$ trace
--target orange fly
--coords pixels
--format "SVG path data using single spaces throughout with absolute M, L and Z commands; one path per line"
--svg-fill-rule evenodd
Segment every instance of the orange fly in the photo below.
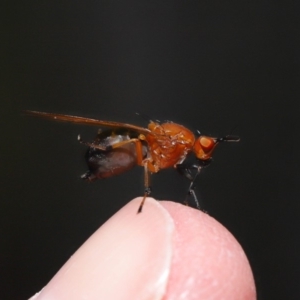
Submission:
M 112 128 L 110 130 L 100 131 L 93 142 L 84 142 L 79 135 L 78 140 L 83 144 L 89 147 L 86 154 L 86 161 L 89 169 L 81 178 L 89 181 L 114 176 L 130 169 L 136 165 L 144 167 L 144 196 L 137 213 L 141 212 L 146 198 L 150 195 L 151 191 L 149 177 L 150 173 L 156 173 L 163 169 L 173 167 L 181 174 L 190 180 L 190 184 L 187 195 L 192 195 L 198 208 L 200 208 L 194 189 L 196 179 L 203 167 L 209 165 L 212 160 L 212 154 L 216 146 L 221 142 L 239 142 L 239 137 L 229 135 L 219 138 L 202 135 L 200 134 L 196 137 L 190 130 L 183 126 L 172 122 L 161 123 L 157 121 L 150 121 L 147 128 L 129 124 L 116 122 L 99 120 L 69 115 L 51 113 L 32 111 L 26 111 L 26 113 L 32 115 L 54 120 L 71 122 L 81 124 Z M 194 157 L 194 162 L 189 162 L 190 153 Z

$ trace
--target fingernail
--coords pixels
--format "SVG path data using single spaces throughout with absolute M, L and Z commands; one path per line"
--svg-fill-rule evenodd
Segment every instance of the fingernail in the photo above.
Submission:
M 129 300 L 137 299 L 142 300 L 157 300 L 162 298 L 166 290 L 168 278 L 171 269 L 172 247 L 172 239 L 174 228 L 174 223 L 168 212 L 155 200 L 151 198 L 147 198 L 141 214 L 136 213 L 142 198 L 137 198 L 130 202 L 99 228 L 67 262 L 58 272 L 43 290 L 33 299 L 38 300 L 82 299 Z

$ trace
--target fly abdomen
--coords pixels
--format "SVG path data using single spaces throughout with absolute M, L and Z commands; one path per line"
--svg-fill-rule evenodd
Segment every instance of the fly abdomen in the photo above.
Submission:
M 102 150 L 91 147 L 89 147 L 86 153 L 85 158 L 89 169 L 81 178 L 86 180 L 93 181 L 99 179 L 111 177 L 120 174 L 129 170 L 137 164 L 137 160 L 136 147 L 134 143 L 128 143 L 116 148 L 111 147 L 117 143 L 128 140 L 131 138 L 128 134 L 117 134 L 111 131 L 107 131 L 109 132 L 100 133 L 97 137 L 94 142 L 95 145 L 100 145 L 105 147 L 109 150 Z M 147 150 L 146 146 L 143 146 L 143 153 L 146 157 Z

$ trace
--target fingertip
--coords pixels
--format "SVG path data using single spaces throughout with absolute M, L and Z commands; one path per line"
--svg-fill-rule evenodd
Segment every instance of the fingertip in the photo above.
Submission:
M 37 300 L 52 299 L 60 300 L 65 299 L 121 299 L 158 300 L 185 299 L 194 300 L 205 299 L 252 300 L 256 298 L 256 294 L 253 277 L 247 257 L 239 244 L 227 229 L 214 219 L 203 212 L 169 201 L 157 201 L 150 198 L 146 199 L 142 213 L 136 214 L 142 198 L 138 198 L 131 201 L 104 224 L 88 239 L 59 271 L 42 291 L 31 299 Z

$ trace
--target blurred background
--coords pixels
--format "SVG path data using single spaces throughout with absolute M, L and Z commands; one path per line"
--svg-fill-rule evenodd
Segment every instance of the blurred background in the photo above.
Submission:
M 205 210 L 230 230 L 245 250 L 253 270 L 259 299 L 300 299 L 299 270 L 300 237 L 299 170 L 299 103 L 300 55 L 299 4 L 295 1 L 202 1 L 134 1 L 103 0 L 97 1 L 2 1 L 1 34 L 1 102 L 0 243 L 0 299 L 26 299 L 42 288 L 85 240 L 111 216 L 131 199 L 143 194 L 143 169 L 138 167 L 120 176 L 88 184 L 79 178 L 87 169 L 84 159 L 86 148 L 77 141 L 78 133 L 88 142 L 94 138 L 98 128 L 56 122 L 25 116 L 21 112 L 26 109 L 69 114 L 147 126 L 147 121 L 137 116 L 136 112 L 147 114 L 153 119 L 170 120 L 209 135 L 220 136 L 231 133 L 241 136 L 241 143 L 223 144 L 216 149 L 212 165 L 203 172 L 197 181 L 197 193 Z M 184 198 L 189 182 L 172 169 L 152 176 L 153 197 L 181 202 Z

